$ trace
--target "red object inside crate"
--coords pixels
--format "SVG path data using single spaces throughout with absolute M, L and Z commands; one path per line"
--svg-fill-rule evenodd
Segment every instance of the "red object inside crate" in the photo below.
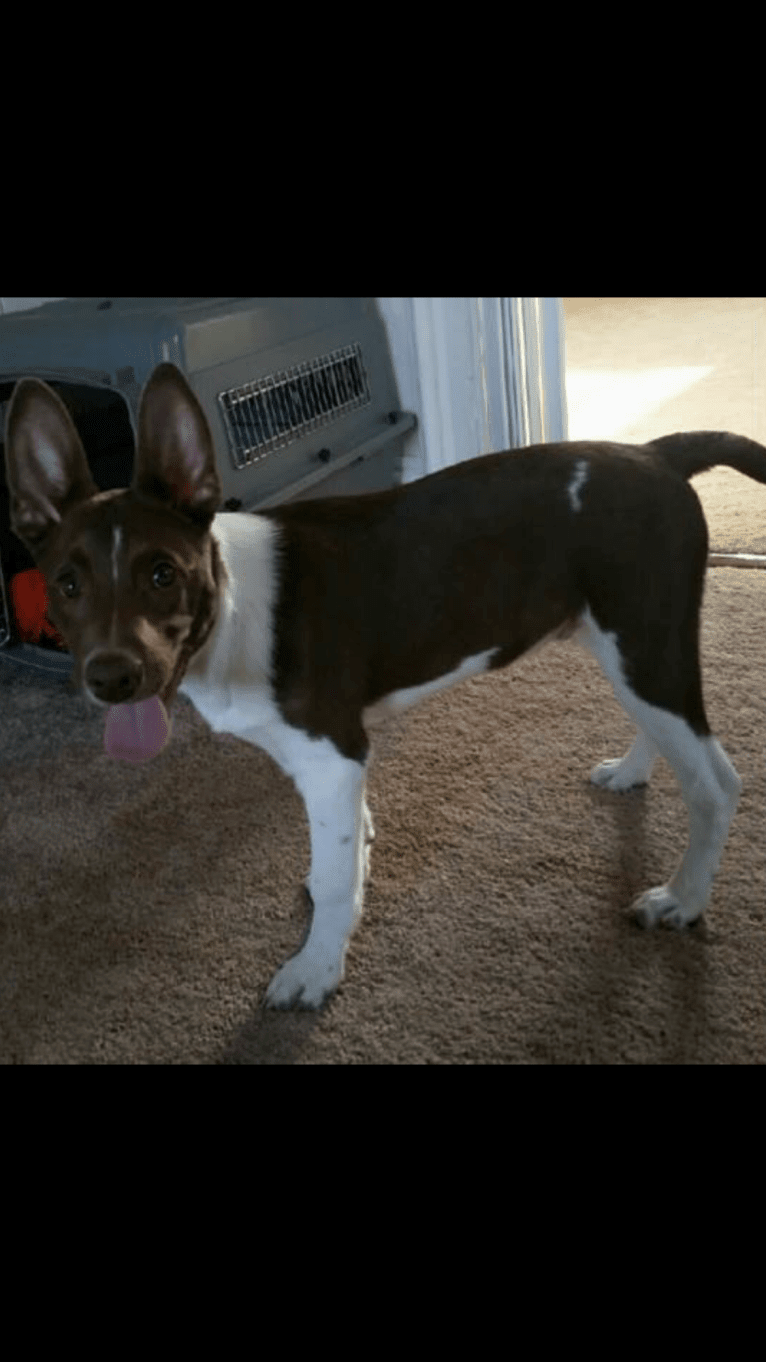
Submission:
M 44 638 L 49 639 L 65 649 L 66 643 L 47 617 L 47 593 L 44 578 L 37 569 L 30 569 L 17 573 L 10 581 L 11 599 L 15 622 L 20 638 L 25 642 L 39 643 Z

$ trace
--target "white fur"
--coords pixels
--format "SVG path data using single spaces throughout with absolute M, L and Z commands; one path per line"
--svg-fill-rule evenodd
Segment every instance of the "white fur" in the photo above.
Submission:
M 442 676 L 421 685 L 398 690 L 383 698 L 364 711 L 363 720 L 365 724 L 378 722 L 421 701 L 434 693 L 487 670 L 493 658 L 499 650 L 494 648 L 465 659 L 458 667 Z
M 602 631 L 587 608 L 575 638 L 594 654 L 614 688 L 616 696 L 640 730 L 632 747 L 621 761 L 610 760 L 596 767 L 590 778 L 595 784 L 614 790 L 625 790 L 648 779 L 657 753 L 663 754 L 677 776 L 690 817 L 690 842 L 681 863 L 668 884 L 646 891 L 633 905 L 640 921 L 649 927 L 661 919 L 678 929 L 696 920 L 705 909 L 741 789 L 741 779 L 714 737 L 696 735 L 685 719 L 643 701 L 628 685 L 615 634 Z
M 573 511 L 578 512 L 582 509 L 582 502 L 580 494 L 588 478 L 589 472 L 588 460 L 581 459 L 576 462 L 573 476 L 567 488 L 567 493 Z
M 306 1007 L 318 1007 L 342 980 L 348 941 L 361 916 L 364 882 L 368 864 L 365 845 L 365 766 L 340 755 L 328 739 L 308 739 L 293 729 L 292 775 L 306 805 L 310 828 L 311 868 L 308 883 L 314 909 L 309 934 L 301 949 L 279 969 L 268 987 L 266 1001 L 269 1006 L 291 1006 L 297 1002 Z
M 595 784 L 613 791 L 625 791 L 648 782 L 652 771 L 658 750 L 645 733 L 639 730 L 632 746 L 627 754 L 621 759 L 608 759 L 599 764 L 592 772 L 590 779 Z
M 271 679 L 273 614 L 276 592 L 275 564 L 278 533 L 272 521 L 255 515 L 228 514 L 215 517 L 212 530 L 219 548 L 225 576 L 217 623 L 203 648 L 192 657 L 179 689 L 187 695 L 215 731 L 226 731 L 243 737 L 263 729 L 265 738 L 270 727 L 285 727 L 272 697 Z M 279 756 L 267 743 L 250 736 L 279 761 Z

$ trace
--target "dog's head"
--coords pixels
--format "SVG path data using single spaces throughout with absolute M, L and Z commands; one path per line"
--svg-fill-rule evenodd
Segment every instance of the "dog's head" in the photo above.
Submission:
M 141 397 L 133 483 L 129 489 L 99 492 L 93 481 L 80 438 L 62 401 L 43 381 L 29 378 L 17 383 L 8 411 L 5 446 L 12 529 L 30 550 L 47 584 L 49 616 L 73 652 L 76 680 L 94 700 L 109 707 L 106 729 L 106 750 L 135 761 L 160 751 L 169 733 L 168 712 L 191 655 L 203 645 L 215 623 L 221 567 L 210 529 L 221 495 L 211 434 L 202 408 L 178 368 L 165 362 L 154 370 Z

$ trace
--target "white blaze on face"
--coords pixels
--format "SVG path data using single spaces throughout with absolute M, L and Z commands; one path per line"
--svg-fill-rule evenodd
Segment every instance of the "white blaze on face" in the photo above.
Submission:
M 112 565 L 112 574 L 114 590 L 116 595 L 118 587 L 118 581 L 119 571 L 118 569 L 119 557 L 122 545 L 122 531 L 121 527 L 115 526 L 113 530 Z
M 119 587 L 119 560 L 122 548 L 123 536 L 122 528 L 114 525 L 111 561 L 111 569 L 114 606 L 111 623 L 111 643 L 115 645 L 118 625 L 117 612 L 117 606 Z

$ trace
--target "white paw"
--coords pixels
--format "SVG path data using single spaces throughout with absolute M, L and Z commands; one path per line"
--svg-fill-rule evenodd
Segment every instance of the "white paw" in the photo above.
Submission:
M 607 759 L 594 768 L 590 775 L 590 779 L 593 784 L 613 791 L 624 792 L 646 783 L 649 778 L 626 765 L 625 758 L 618 759 Z
M 649 928 L 659 923 L 681 930 L 695 920 L 698 915 L 685 912 L 677 896 L 670 890 L 669 886 L 661 886 L 645 891 L 633 904 L 634 915 L 641 926 Z
M 344 972 L 343 952 L 331 954 L 306 944 L 298 953 L 287 961 L 276 973 L 268 987 L 264 1004 L 271 1008 L 287 1008 L 318 1009 L 334 991 L 342 980 Z

